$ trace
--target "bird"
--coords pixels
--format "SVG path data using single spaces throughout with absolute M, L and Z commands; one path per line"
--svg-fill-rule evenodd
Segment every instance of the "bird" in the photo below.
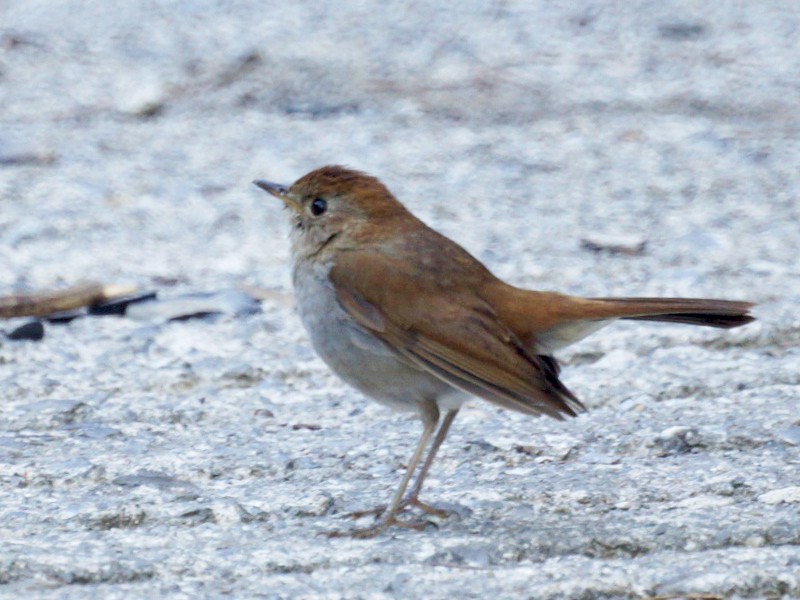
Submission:
M 442 516 L 448 513 L 418 499 L 423 482 L 464 401 L 473 396 L 530 416 L 544 415 L 560 420 L 586 411 L 580 400 L 564 385 L 554 353 L 619 319 L 678 323 L 730 329 L 752 322 L 751 302 L 710 299 L 610 297 L 592 298 L 518 288 L 501 280 L 459 244 L 432 229 L 412 214 L 378 178 L 346 167 L 331 164 L 309 172 L 289 186 L 258 179 L 252 183 L 281 200 L 290 213 L 292 273 L 296 307 L 316 353 L 346 383 L 380 403 L 396 409 L 415 412 L 422 421 L 422 432 L 400 483 L 388 505 L 353 515 L 376 514 L 371 526 L 330 534 L 369 539 L 393 527 L 422 529 L 431 521 L 407 516 L 406 511 L 413 508 L 428 514 Z M 406 493 L 417 468 L 419 472 L 410 492 Z

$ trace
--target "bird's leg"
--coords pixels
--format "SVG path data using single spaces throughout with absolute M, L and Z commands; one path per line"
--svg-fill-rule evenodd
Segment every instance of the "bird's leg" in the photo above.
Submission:
M 409 506 L 414 506 L 427 513 L 444 518 L 448 516 L 449 512 L 432 506 L 419 500 L 418 497 L 429 469 L 430 469 L 439 448 L 444 441 L 448 433 L 450 427 L 458 413 L 458 409 L 454 409 L 447 412 L 434 439 L 432 446 L 420 471 L 413 487 L 410 492 L 401 503 L 400 508 L 403 509 Z
M 392 525 L 416 529 L 423 529 L 428 523 L 424 521 L 400 521 L 396 517 L 401 510 L 406 489 L 420 461 L 430 439 L 436 429 L 439 419 L 439 409 L 434 401 L 420 402 L 420 411 L 423 422 L 423 431 L 415 451 L 407 468 L 404 476 L 390 503 L 388 510 L 382 510 L 377 514 L 382 514 L 380 520 L 370 527 L 346 532 L 331 532 L 328 537 L 343 537 L 347 536 L 361 538 L 373 537 Z
M 418 497 L 427 474 L 435 458 L 439 448 L 446 438 L 450 427 L 458 413 L 458 408 L 447 412 L 435 436 L 432 446 L 409 494 L 403 499 L 398 508 L 399 512 L 410 506 L 416 507 L 426 513 L 443 518 L 448 516 L 448 511 L 434 507 L 419 500 Z M 350 515 L 355 519 L 370 515 L 380 515 L 386 511 L 386 504 L 370 510 L 355 512 Z

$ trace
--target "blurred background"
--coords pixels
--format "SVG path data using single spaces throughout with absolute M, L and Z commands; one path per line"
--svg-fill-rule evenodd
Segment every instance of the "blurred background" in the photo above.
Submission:
M 762 294 L 784 282 L 798 283 L 798 94 L 800 90 L 800 11 L 792 2 L 474 2 L 397 2 L 381 4 L 350 2 L 86 2 L 28 0 L 4 2 L 0 14 L 0 287 L 47 287 L 81 278 L 123 279 L 146 285 L 150 277 L 175 278 L 198 287 L 245 281 L 283 288 L 288 284 L 284 217 L 274 202 L 249 184 L 256 177 L 289 183 L 322 164 L 340 163 L 375 174 L 428 223 L 459 240 L 502 275 L 526 286 L 563 288 L 588 294 L 651 293 L 749 295 L 755 279 Z M 596 261 L 580 241 L 597 236 L 647 245 L 639 257 Z
M 208 0 L 3 0 L 0 4 L 0 293 L 59 288 L 84 280 L 135 285 L 163 296 L 253 286 L 265 299 L 258 314 L 187 320 L 87 318 L 48 328 L 41 343 L 0 341 L 0 589 L 18 597 L 259 597 L 518 597 L 775 597 L 800 594 L 797 390 L 800 376 L 800 4 L 791 0 L 575 1 L 485 0 L 388 2 Z M 329 540 L 316 534 L 350 526 L 345 513 L 386 501 L 418 436 L 418 422 L 385 410 L 348 389 L 316 358 L 292 308 L 287 216 L 278 202 L 250 184 L 254 178 L 289 183 L 315 168 L 334 162 L 376 175 L 418 216 L 468 249 L 510 284 L 589 295 L 706 296 L 757 301 L 758 322 L 732 332 L 620 323 L 563 354 L 564 380 L 592 410 L 567 424 L 528 419 L 478 402 L 463 411 L 426 484 L 427 500 L 459 505 L 461 515 L 435 531 L 367 541 Z

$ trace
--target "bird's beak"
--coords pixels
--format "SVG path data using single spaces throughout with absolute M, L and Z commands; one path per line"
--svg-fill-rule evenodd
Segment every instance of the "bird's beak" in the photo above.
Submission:
M 287 194 L 289 189 L 287 186 L 263 180 L 256 180 L 252 182 L 258 187 L 264 190 L 274 196 L 282 200 L 286 206 L 295 212 L 302 215 L 303 212 L 301 204 Z

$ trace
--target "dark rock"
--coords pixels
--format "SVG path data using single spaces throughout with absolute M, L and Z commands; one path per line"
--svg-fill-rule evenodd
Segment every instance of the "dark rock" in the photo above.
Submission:
M 7 334 L 8 339 L 13 340 L 23 340 L 38 341 L 43 339 L 45 331 L 43 324 L 39 319 L 28 322 L 16 328 Z
M 294 431 L 300 430 L 305 430 L 316 431 L 321 429 L 321 426 L 316 424 L 297 423 L 291 426 Z

